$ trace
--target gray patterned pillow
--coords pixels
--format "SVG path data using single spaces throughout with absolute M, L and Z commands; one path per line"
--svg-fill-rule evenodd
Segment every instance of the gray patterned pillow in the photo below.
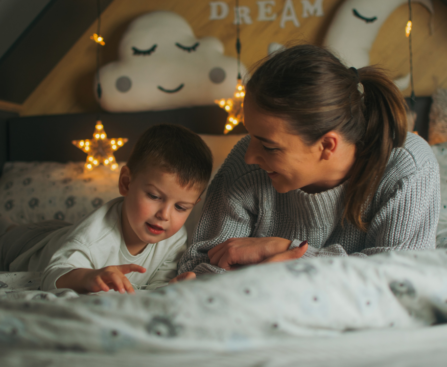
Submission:
M 74 223 L 104 203 L 120 195 L 118 189 L 119 168 L 113 172 L 101 165 L 92 171 L 84 171 L 84 162 L 70 162 L 66 164 L 47 162 L 7 162 L 3 169 L 3 175 L 0 179 L 0 216 L 5 216 L 17 223 L 22 224 L 56 219 Z

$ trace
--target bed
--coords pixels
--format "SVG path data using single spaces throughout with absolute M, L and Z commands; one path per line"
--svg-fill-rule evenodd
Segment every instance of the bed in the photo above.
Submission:
M 249 267 L 217 276 L 203 276 L 195 281 L 176 284 L 151 292 L 138 290 L 136 297 L 110 293 L 81 296 L 70 290 L 39 291 L 40 273 L 0 273 L 0 366 L 96 366 L 100 365 L 169 366 L 180 364 L 184 366 L 280 366 L 298 365 L 311 366 L 444 366 L 447 358 L 447 249 L 443 247 L 441 230 L 437 251 L 389 253 L 366 258 L 323 258 Z M 213 171 L 217 170 L 231 148 L 245 133 L 242 126 L 233 135 L 221 136 L 226 116 L 219 108 L 209 106 L 196 108 L 133 114 L 71 115 L 18 118 L 10 115 L 0 120 L 0 135 L 3 175 L 0 181 L 0 214 L 22 223 L 54 218 L 74 221 L 118 194 L 114 183 L 117 176 L 104 168 L 87 173 L 82 169 L 85 155 L 71 144 L 71 140 L 91 137 L 96 120 L 101 119 L 109 137 L 127 137 L 130 142 L 116 153 L 117 162 L 125 160 L 136 137 L 150 125 L 163 122 L 182 124 L 201 134 L 215 156 Z M 419 98 L 417 102 L 418 120 L 415 127 L 423 137 L 427 137 L 427 121 L 431 98 Z M 446 161 L 447 146 L 440 145 L 433 149 L 440 162 Z M 196 208 L 187 223 L 190 234 L 199 217 L 201 208 Z

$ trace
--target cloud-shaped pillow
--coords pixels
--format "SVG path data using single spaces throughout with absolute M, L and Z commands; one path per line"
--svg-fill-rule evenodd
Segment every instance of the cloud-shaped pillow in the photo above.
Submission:
M 209 37 L 197 39 L 188 23 L 180 15 L 166 11 L 157 11 L 140 16 L 132 22 L 121 40 L 119 51 L 119 60 L 108 64 L 100 69 L 100 77 L 102 92 L 99 102 L 104 109 L 113 112 L 127 112 L 170 109 L 193 106 L 214 104 L 215 99 L 232 98 L 237 80 L 237 62 L 235 58 L 223 55 L 224 46 L 217 38 Z M 242 73 L 246 72 L 245 66 L 241 65 Z

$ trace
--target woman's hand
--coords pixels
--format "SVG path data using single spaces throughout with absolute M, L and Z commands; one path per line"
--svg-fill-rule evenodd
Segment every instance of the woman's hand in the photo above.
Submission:
M 173 284 L 178 282 L 181 281 L 188 280 L 192 280 L 196 278 L 196 274 L 193 272 L 186 272 L 177 276 L 169 281 L 169 284 Z
M 127 265 L 110 266 L 96 270 L 92 269 L 76 269 L 64 275 L 57 280 L 56 284 L 57 288 L 69 288 L 74 290 L 79 293 L 97 292 L 102 291 L 106 292 L 112 289 L 121 293 L 127 292 L 132 294 L 136 293 L 135 292 L 130 282 L 124 274 L 135 272 L 143 273 L 147 271 L 144 267 L 134 264 L 125 264 Z
M 290 257 L 297 258 L 303 256 L 306 250 L 296 251 L 291 250 L 287 251 L 292 241 L 278 237 L 249 238 L 231 238 L 211 249 L 208 253 L 211 265 L 215 265 L 227 270 L 232 270 L 237 268 L 242 265 L 257 264 L 263 262 L 267 262 L 284 261 Z
M 261 262 L 262 263 L 282 262 L 300 258 L 304 255 L 308 248 L 308 244 L 306 240 L 299 245 L 299 246 L 292 249 L 268 258 Z

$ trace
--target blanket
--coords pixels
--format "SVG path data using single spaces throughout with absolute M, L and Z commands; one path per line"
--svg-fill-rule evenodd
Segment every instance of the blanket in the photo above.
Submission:
M 334 337 L 342 333 L 359 330 L 392 328 L 399 329 L 411 329 L 445 323 L 447 319 L 447 250 L 442 249 L 430 251 L 391 252 L 366 258 L 322 258 L 253 266 L 221 275 L 207 275 L 194 280 L 172 285 L 153 291 L 138 291 L 136 295 L 122 295 L 114 292 L 80 296 L 71 290 L 59 289 L 52 292 L 38 291 L 39 273 L 4 273 L 0 275 L 0 343 L 9 348 L 22 348 L 92 352 L 114 352 L 176 350 L 238 351 L 280 344 L 290 337 Z

